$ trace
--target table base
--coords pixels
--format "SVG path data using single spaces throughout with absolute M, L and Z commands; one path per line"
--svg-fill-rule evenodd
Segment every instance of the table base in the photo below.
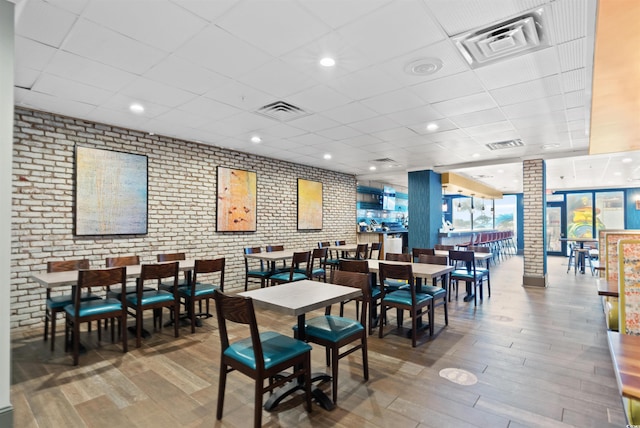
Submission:
M 271 411 L 284 399 L 296 391 L 300 390 L 304 391 L 304 384 L 297 380 L 295 380 L 280 388 L 271 395 L 264 405 L 264 410 Z M 335 404 L 331 400 L 321 389 L 312 385 L 312 396 L 321 407 L 327 410 L 332 410 L 335 408 Z M 332 380 L 331 376 L 324 373 L 313 373 L 311 376 L 311 382 L 323 381 L 327 382 Z

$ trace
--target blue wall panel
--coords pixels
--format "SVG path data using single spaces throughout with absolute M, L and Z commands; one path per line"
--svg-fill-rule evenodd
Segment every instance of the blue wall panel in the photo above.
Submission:
M 423 171 L 408 172 L 408 183 L 409 205 L 408 209 L 409 219 L 408 248 L 433 248 L 438 242 L 438 233 L 442 223 L 442 192 L 441 175 L 430 170 Z

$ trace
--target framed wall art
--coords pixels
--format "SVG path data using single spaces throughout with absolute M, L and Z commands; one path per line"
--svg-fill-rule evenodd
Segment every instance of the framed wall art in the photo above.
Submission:
M 319 182 L 302 179 L 298 179 L 297 194 L 298 192 L 298 203 L 297 226 L 298 230 L 321 230 L 323 225 L 323 183 Z
M 83 236 L 92 235 L 113 235 L 144 234 L 148 233 L 148 156 L 107 150 L 76 146 L 75 161 L 75 235 Z
M 255 232 L 257 227 L 257 176 L 255 172 L 248 171 L 223 167 L 217 167 L 217 204 L 216 231 L 222 232 L 235 231 Z

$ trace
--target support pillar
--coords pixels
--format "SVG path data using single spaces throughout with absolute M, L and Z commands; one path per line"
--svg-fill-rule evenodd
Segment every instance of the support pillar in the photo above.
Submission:
M 545 162 L 541 159 L 525 160 L 523 164 L 523 193 L 524 215 L 523 219 L 524 239 L 524 263 L 523 286 L 533 286 L 546 287 L 548 282 L 546 256 L 546 247 L 545 243 L 546 231 L 545 213 L 546 205 L 546 195 Z
M 430 170 L 408 172 L 408 210 L 409 220 L 408 243 L 409 252 L 413 248 L 433 248 L 438 242 L 438 233 L 442 223 L 442 187 L 440 174 Z

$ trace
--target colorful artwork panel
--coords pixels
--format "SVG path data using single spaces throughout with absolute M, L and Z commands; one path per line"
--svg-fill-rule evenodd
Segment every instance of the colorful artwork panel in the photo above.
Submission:
M 255 172 L 248 171 L 223 167 L 217 167 L 217 209 L 216 230 L 220 232 L 237 231 L 244 231 L 255 232 L 257 228 L 257 176 Z
M 298 224 L 297 228 L 300 230 L 318 230 L 322 229 L 323 223 L 323 186 L 321 182 L 312 181 L 303 179 L 298 179 Z

